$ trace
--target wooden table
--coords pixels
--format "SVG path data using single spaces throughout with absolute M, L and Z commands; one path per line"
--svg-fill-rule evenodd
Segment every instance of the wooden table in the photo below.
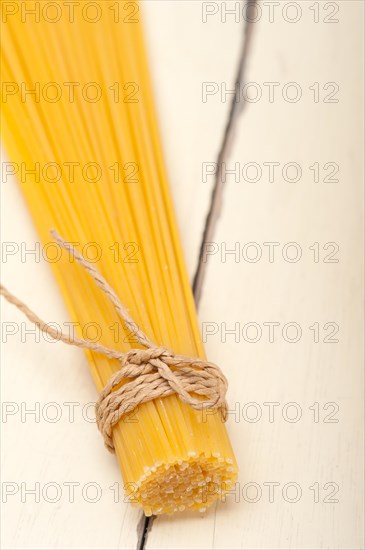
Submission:
M 157 518 L 142 540 L 143 516 L 126 502 L 116 460 L 105 451 L 93 421 L 92 404 L 97 397 L 82 352 L 28 333 L 32 328 L 12 307 L 2 302 L 4 357 L 2 373 L 3 548 L 16 549 L 226 549 L 356 550 L 363 548 L 363 381 L 362 250 L 363 106 L 363 5 L 362 1 L 310 2 L 262 2 L 259 7 L 243 82 L 235 97 L 232 92 L 241 49 L 246 14 L 240 2 L 162 1 L 149 0 L 142 3 L 165 153 L 189 274 L 194 279 L 219 154 L 233 97 L 246 108 L 235 120 L 235 128 L 220 176 L 224 179 L 221 215 L 214 225 L 214 238 L 205 245 L 203 259 L 207 266 L 198 310 L 208 356 L 223 367 L 230 382 L 228 427 L 241 469 L 236 490 L 203 516 L 187 515 Z M 32 293 L 26 300 L 44 318 L 63 324 L 67 315 L 48 266 L 37 247 L 37 238 L 16 183 L 10 180 L 3 184 L 3 280 L 23 299 L 31 281 Z

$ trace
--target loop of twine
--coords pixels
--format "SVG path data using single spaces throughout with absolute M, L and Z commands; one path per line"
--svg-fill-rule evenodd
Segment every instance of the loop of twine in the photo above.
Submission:
M 96 419 L 98 428 L 102 434 L 105 445 L 110 452 L 115 452 L 112 435 L 113 428 L 125 414 L 133 412 L 140 404 L 176 393 L 180 400 L 197 410 L 210 409 L 219 409 L 225 421 L 227 414 L 226 394 L 228 383 L 219 366 L 202 359 L 177 354 L 152 342 L 137 326 L 113 289 L 99 272 L 83 256 L 72 244 L 64 240 L 54 229 L 51 235 L 61 248 L 65 249 L 88 273 L 113 304 L 118 314 L 128 329 L 133 333 L 137 340 L 145 349 L 132 349 L 125 353 L 76 336 L 70 336 L 58 331 L 43 321 L 21 301 L 9 292 L 4 286 L 0 284 L 0 294 L 9 302 L 14 305 L 41 331 L 55 339 L 76 347 L 86 349 L 120 361 L 121 367 L 109 380 L 100 394 L 96 406 Z

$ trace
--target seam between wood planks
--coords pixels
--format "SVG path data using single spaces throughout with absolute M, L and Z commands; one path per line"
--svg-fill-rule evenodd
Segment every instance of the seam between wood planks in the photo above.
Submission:
M 192 285 L 193 293 L 197 309 L 198 309 L 206 273 L 206 262 L 203 262 L 204 247 L 206 242 L 210 242 L 213 237 L 222 206 L 222 196 L 224 187 L 221 175 L 221 171 L 222 163 L 228 159 L 235 137 L 235 130 L 238 119 L 245 107 L 245 103 L 236 101 L 236 93 L 232 98 L 227 120 L 221 144 L 217 158 L 217 171 L 214 183 L 209 207 L 203 231 L 199 253 L 198 262 L 196 267 Z M 243 35 L 235 81 L 235 89 L 240 88 L 245 78 L 245 72 L 247 60 L 249 55 L 253 31 L 253 22 L 254 18 L 246 17 L 243 26 Z M 149 533 L 151 532 L 156 516 L 146 517 L 142 514 L 137 526 L 138 541 L 136 550 L 145 550 Z M 254 10 L 257 0 L 244 0 L 248 6 L 248 10 Z M 215 507 L 215 517 L 216 515 L 217 507 Z
M 225 186 L 222 177 L 222 165 L 228 158 L 234 141 L 236 125 L 239 117 L 242 113 L 246 104 L 244 101 L 237 101 L 237 89 L 239 90 L 243 84 L 245 77 L 245 70 L 252 40 L 254 18 L 249 16 L 250 10 L 254 10 L 257 0 L 245 0 L 248 7 L 246 21 L 244 22 L 242 44 L 235 81 L 235 88 L 236 92 L 232 98 L 228 117 L 222 141 L 217 160 L 217 170 L 213 187 L 209 209 L 207 215 L 201 242 L 197 268 L 195 274 L 192 287 L 197 308 L 198 307 L 204 282 L 207 262 L 203 262 L 204 248 L 205 244 L 211 242 L 221 210 L 222 204 L 222 194 Z

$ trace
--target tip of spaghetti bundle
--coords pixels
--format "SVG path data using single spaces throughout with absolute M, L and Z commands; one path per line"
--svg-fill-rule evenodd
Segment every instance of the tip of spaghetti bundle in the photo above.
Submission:
M 224 458 L 211 456 L 207 458 L 203 453 L 193 458 L 186 455 L 182 465 L 180 459 L 174 463 L 164 464 L 150 470 L 151 474 L 140 483 L 138 490 L 134 495 L 142 506 L 146 515 L 152 515 L 168 514 L 186 511 L 196 511 L 202 513 L 226 492 L 232 484 L 236 481 L 237 475 L 236 469 L 228 465 Z

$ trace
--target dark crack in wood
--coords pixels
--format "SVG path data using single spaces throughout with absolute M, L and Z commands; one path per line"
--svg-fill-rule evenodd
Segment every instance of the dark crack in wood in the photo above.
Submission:
M 221 167 L 223 162 L 228 158 L 230 149 L 234 139 L 234 132 L 239 115 L 242 113 L 245 103 L 240 101 L 237 102 L 235 96 L 233 96 L 225 129 L 221 146 L 219 152 L 217 162 L 218 166 L 212 193 L 209 210 L 206 219 L 199 255 L 199 259 L 193 282 L 193 293 L 197 308 L 200 300 L 205 274 L 206 263 L 203 262 L 204 249 L 205 243 L 211 242 L 219 215 L 221 210 L 223 185 L 221 178 Z M 241 87 L 244 80 L 246 63 L 249 53 L 251 41 L 253 24 L 249 21 L 254 21 L 255 17 L 254 11 L 257 0 L 246 0 L 246 17 L 244 26 L 242 42 L 235 82 L 236 87 Z M 147 517 L 142 515 L 137 527 L 138 539 L 137 550 L 145 550 L 149 533 L 151 530 L 156 516 Z
M 239 93 L 235 93 L 232 98 L 229 114 L 217 160 L 217 169 L 208 212 L 204 228 L 197 267 L 193 281 L 193 291 L 196 304 L 198 306 L 201 296 L 207 263 L 204 259 L 206 244 L 212 242 L 217 221 L 221 212 L 222 202 L 222 195 L 224 187 L 222 176 L 222 164 L 228 159 L 234 139 L 237 120 L 242 113 L 246 104 L 242 99 Z M 235 82 L 235 89 L 240 91 L 243 84 L 244 84 L 247 60 L 249 55 L 252 38 L 255 15 L 256 0 L 248 0 L 246 3 L 245 20 L 241 50 L 238 65 Z M 237 102 L 237 96 L 241 99 Z
M 147 517 L 143 514 L 140 519 L 137 526 L 138 541 L 137 544 L 137 550 L 144 550 L 147 542 L 147 538 L 150 531 L 152 527 L 154 520 L 156 516 Z

